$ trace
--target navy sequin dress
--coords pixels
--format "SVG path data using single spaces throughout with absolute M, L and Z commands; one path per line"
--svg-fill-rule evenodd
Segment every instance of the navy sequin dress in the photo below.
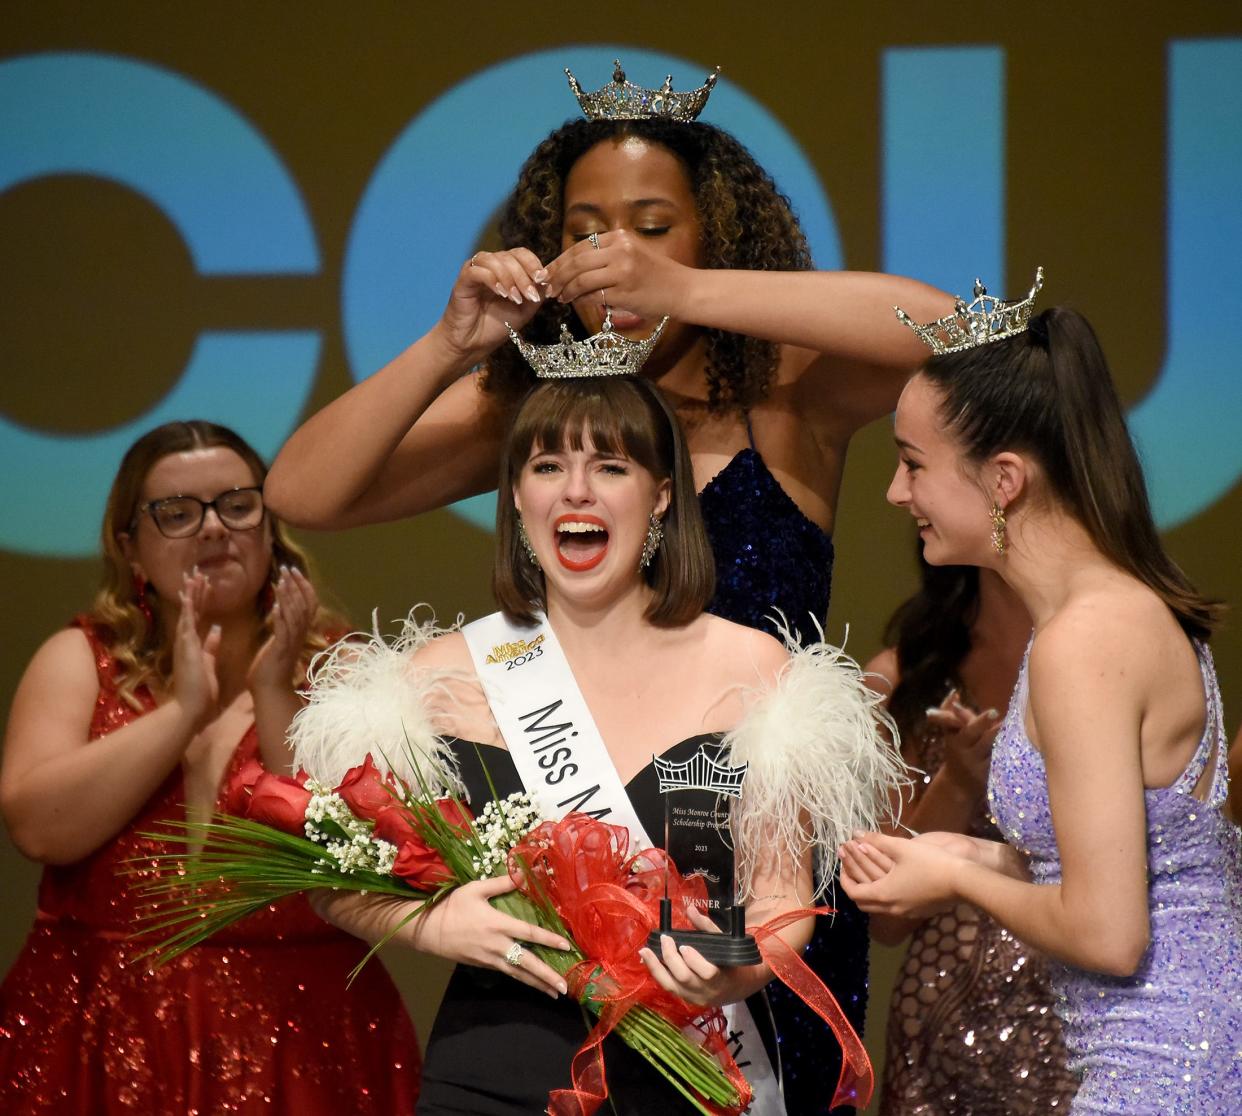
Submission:
M 829 603 L 834 550 L 830 537 L 808 518 L 780 485 L 752 444 L 751 448 L 740 451 L 704 489 L 699 500 L 716 561 L 717 587 L 708 611 L 733 621 L 775 634 L 774 614 L 778 609 L 795 628 L 812 637 L 808 616 L 825 621 Z M 828 1027 L 777 981 L 768 990 L 778 1035 L 788 1116 L 823 1115 L 834 1092 L 841 1065 L 840 1047 Z M 868 920 L 838 886 L 828 897 L 837 914 L 831 918 L 819 918 L 804 957 L 836 997 L 860 1037 L 863 1033 L 868 989 Z M 854 1113 L 853 1107 L 841 1107 L 834 1113 Z

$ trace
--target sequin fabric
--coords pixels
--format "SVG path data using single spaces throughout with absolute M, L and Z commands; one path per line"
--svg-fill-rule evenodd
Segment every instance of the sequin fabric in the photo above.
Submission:
M 1209 650 L 1198 647 L 1208 709 L 1204 735 L 1189 765 L 1171 786 L 1146 791 L 1151 944 L 1133 977 L 1111 977 L 1048 961 L 1073 1071 L 1081 1075 L 1081 1087 L 1069 1111 L 1075 1114 L 1234 1116 L 1242 1109 L 1242 832 L 1220 812 L 1228 793 L 1227 750 L 1219 693 Z M 989 790 L 991 808 L 1006 839 L 1026 856 L 1034 883 L 1058 884 L 1061 874 L 1042 758 L 1026 736 L 1027 665 L 1024 661 L 1013 700 L 994 749 Z M 1210 764 L 1211 775 L 1204 801 L 1192 794 Z
M 272 906 L 155 972 L 135 959 L 143 948 L 128 940 L 144 905 L 135 888 L 152 872 L 150 857 L 168 848 L 138 833 L 185 817 L 181 771 L 171 774 L 126 827 L 92 855 L 72 865 L 46 867 L 41 881 L 37 922 L 0 991 L 0 1111 L 9 1116 L 52 1114 L 59 1116 L 215 1116 L 228 1113 L 310 1116 L 413 1113 L 421 1062 L 413 1029 L 395 987 L 379 964 L 369 964 L 349 990 L 345 980 L 367 947 L 320 921 L 301 898 Z M 114 691 L 115 665 L 97 631 L 83 624 L 96 656 L 101 689 L 89 731 L 92 741 L 107 735 L 155 708 L 149 693 L 139 691 L 141 710 L 127 706 Z M 259 753 L 253 725 L 236 748 L 229 774 Z
M 716 563 L 717 587 L 707 611 L 775 635 L 777 611 L 808 635 L 809 617 L 825 622 L 829 604 L 834 551 L 831 538 L 807 518 L 783 489 L 754 447 L 741 450 L 703 490 L 699 499 Z M 767 990 L 777 1033 L 788 1116 L 822 1116 L 834 1091 L 842 1064 L 839 1047 L 829 1028 L 784 986 L 775 981 Z M 830 918 L 819 918 L 803 957 L 829 987 L 857 1032 L 863 1034 L 867 1002 L 869 937 L 867 918 L 837 886 L 827 900 L 838 912 Z M 840 1115 L 855 1112 L 849 1105 L 833 1110 Z
M 1064 1044 L 1044 961 L 975 907 L 962 904 L 925 921 L 914 932 L 892 994 L 887 1031 L 885 1068 L 879 1111 L 884 1116 L 1027 1116 L 1068 1111 L 1078 1080 L 1068 1071 Z M 933 729 L 916 737 L 914 759 L 928 783 L 943 763 L 943 734 Z M 981 802 L 970 832 L 992 840 L 1001 838 Z

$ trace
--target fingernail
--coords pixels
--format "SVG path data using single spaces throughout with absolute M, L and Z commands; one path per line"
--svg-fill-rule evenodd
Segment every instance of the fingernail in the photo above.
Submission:
M 521 305 L 523 301 L 522 295 L 516 286 L 512 286 L 509 290 L 509 298 L 517 304 Z
M 934 706 L 930 706 L 925 709 L 925 716 L 931 716 L 939 712 L 939 708 Z
M 536 283 L 546 283 L 548 276 L 546 269 L 540 269 L 534 273 L 533 278 Z
M 998 718 L 1000 715 L 998 711 L 995 708 L 987 710 L 987 715 L 992 718 Z
M 563 981 L 557 985 L 558 990 L 562 995 L 567 994 L 567 986 Z
M 532 302 L 536 303 L 540 302 L 540 296 L 533 286 L 527 286 L 526 291 L 527 298 Z
M 500 283 L 495 283 L 494 288 L 500 297 L 505 298 L 509 297 L 504 288 Z
M 213 624 L 210 630 L 209 634 L 219 634 L 221 631 L 221 626 L 218 624 Z

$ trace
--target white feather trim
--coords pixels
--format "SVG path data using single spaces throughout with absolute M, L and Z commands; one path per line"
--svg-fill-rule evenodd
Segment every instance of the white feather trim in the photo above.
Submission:
M 433 615 L 425 623 L 417 620 L 417 606 L 404 621 L 401 633 L 391 644 L 380 634 L 377 617 L 372 614 L 373 632 L 351 635 L 316 656 L 308 671 L 311 682 L 308 703 L 296 714 L 288 733 L 296 764 L 320 782 L 334 786 L 369 753 L 380 771 L 391 771 L 416 790 L 421 782 L 436 792 L 464 793 L 451 751 L 444 745 L 429 698 L 451 679 L 466 679 L 466 674 L 416 668 L 410 661 L 412 654 L 450 629 L 437 629 Z
M 759 863 L 782 865 L 800 857 L 809 843 L 815 856 L 817 900 L 831 887 L 837 866 L 837 849 L 858 830 L 871 830 L 890 818 L 896 791 L 911 782 L 896 745 L 897 729 L 881 703 L 882 699 L 869 688 L 857 663 L 840 649 L 821 641 L 802 646 L 783 620 L 779 630 L 791 655 L 771 690 L 756 697 L 744 718 L 724 739 L 731 764 L 749 763 L 741 801 L 734 806 L 731 819 L 732 842 L 736 852 L 740 896 L 750 898 L 752 877 Z

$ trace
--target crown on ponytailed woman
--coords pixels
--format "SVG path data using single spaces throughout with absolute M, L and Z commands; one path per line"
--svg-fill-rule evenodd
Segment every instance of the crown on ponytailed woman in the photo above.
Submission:
M 510 337 L 539 379 L 556 379 L 637 374 L 659 339 L 669 319 L 664 317 L 650 336 L 640 341 L 633 341 L 613 331 L 610 308 L 598 333 L 579 342 L 573 338 L 566 324 L 562 323 L 559 341 L 551 344 L 541 345 L 528 342 L 506 323 Z
M 1026 298 L 1016 302 L 1006 302 L 988 294 L 985 286 L 977 278 L 973 290 L 974 300 L 968 305 L 960 297 L 956 299 L 953 313 L 929 323 L 919 325 L 898 307 L 894 307 L 898 319 L 914 331 L 937 355 L 957 352 L 1008 338 L 1026 330 L 1033 312 L 1035 297 L 1043 287 L 1044 271 L 1038 266 L 1033 284 Z
M 590 120 L 621 120 L 666 119 L 681 122 L 693 122 L 702 111 L 718 79 L 720 67 L 706 76 L 704 84 L 694 91 L 673 92 L 671 75 L 667 76 L 662 87 L 656 91 L 628 82 L 619 60 L 614 60 L 613 81 L 592 93 L 584 92 L 572 72 L 565 68 L 571 89 L 577 98 L 585 117 Z

